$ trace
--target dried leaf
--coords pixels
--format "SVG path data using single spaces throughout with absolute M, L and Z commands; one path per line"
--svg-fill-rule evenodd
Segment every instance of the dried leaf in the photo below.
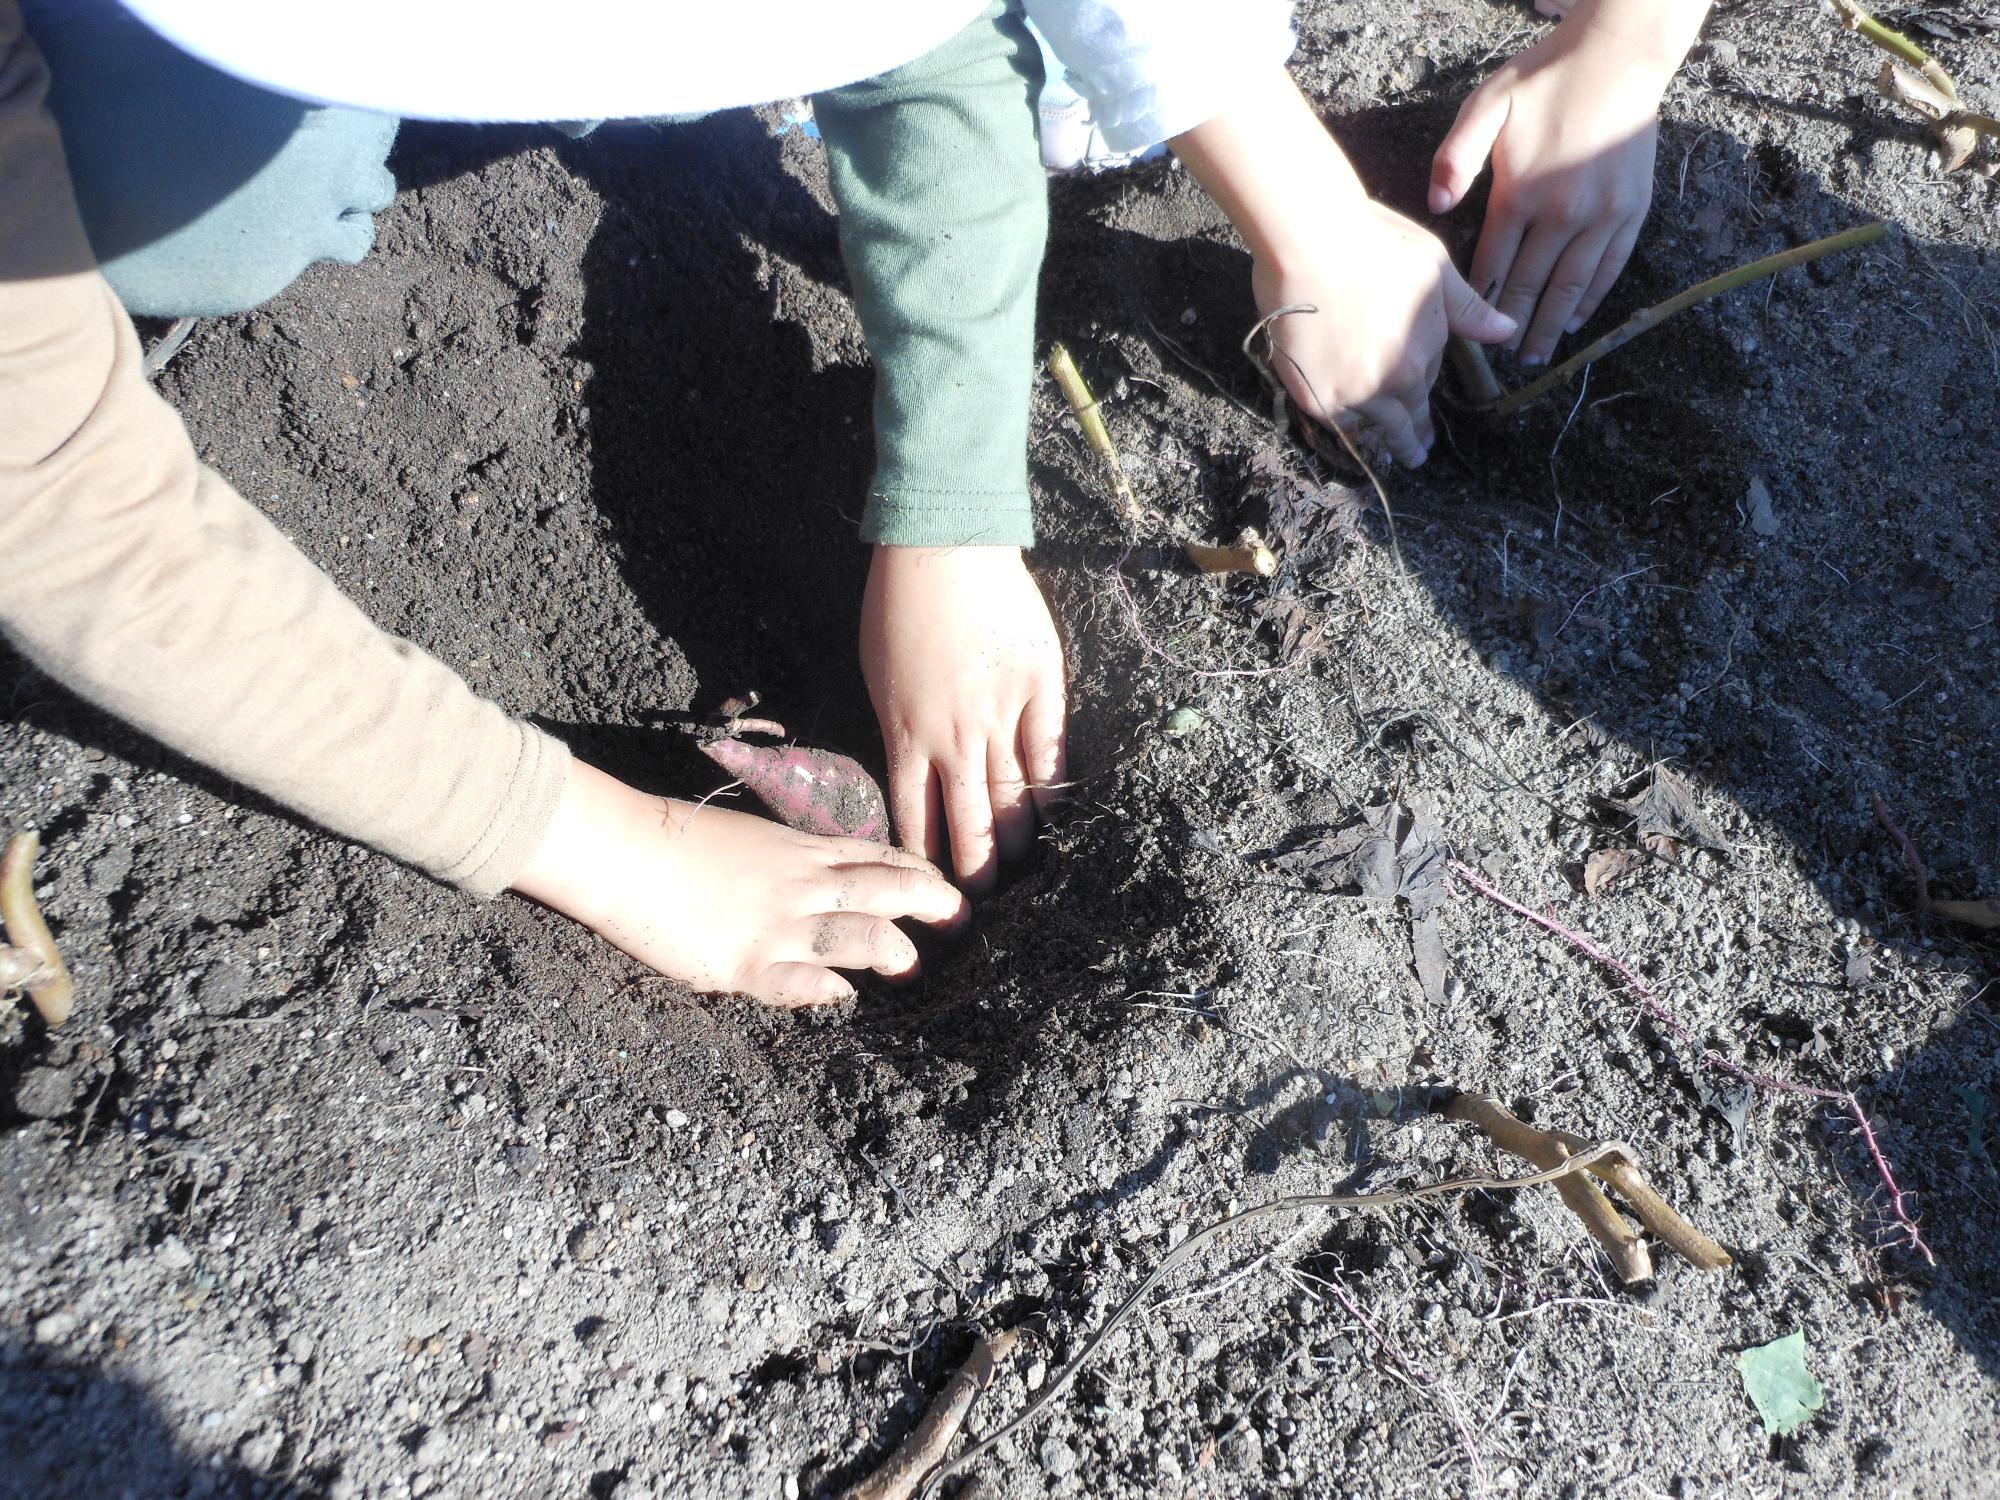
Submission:
M 1646 776 L 1644 788 L 1626 797 L 1600 799 L 1614 810 L 1630 818 L 1642 846 L 1668 859 L 1677 858 L 1681 844 L 1690 844 L 1721 853 L 1729 852 L 1718 830 L 1697 805 L 1690 788 L 1682 778 L 1664 766 L 1654 766 Z
M 1603 895 L 1635 873 L 1646 862 L 1639 853 L 1628 849 L 1601 849 L 1591 853 L 1585 862 L 1583 880 L 1585 893 L 1594 898 Z
M 1337 828 L 1322 827 L 1303 830 L 1280 850 L 1260 856 L 1266 864 L 1324 890 L 1356 889 L 1364 897 L 1385 902 L 1400 898 L 1409 905 L 1412 921 L 1413 964 L 1426 995 L 1434 1003 L 1443 1003 L 1448 967 L 1435 916 L 1446 894 L 1446 852 L 1440 827 L 1421 802 L 1389 802 L 1367 810 L 1359 822 Z
M 1802 1329 L 1765 1345 L 1744 1350 L 1735 1361 L 1746 1390 L 1758 1410 L 1767 1433 L 1785 1436 L 1797 1430 L 1819 1410 L 1824 1401 L 1824 1389 L 1805 1367 L 1806 1346 Z

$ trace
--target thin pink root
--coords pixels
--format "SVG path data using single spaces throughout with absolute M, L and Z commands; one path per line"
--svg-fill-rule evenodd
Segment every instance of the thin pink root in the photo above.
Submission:
M 1886 1191 L 1887 1212 L 1912 1249 L 1934 1266 L 1936 1260 L 1908 1206 L 1908 1196 L 1898 1183 L 1866 1113 L 1853 1091 L 1815 1087 L 1757 1072 L 1706 1045 L 1665 1005 L 1651 985 L 1633 969 L 1584 933 L 1507 896 L 1466 863 L 1453 859 L 1448 865 L 1454 875 L 1488 899 L 1548 931 L 1618 976 L 1639 1000 L 1642 1013 L 1697 1053 L 1699 1067 L 1727 1074 L 1752 1087 L 1822 1100 L 1838 1106 L 1853 1122 Z

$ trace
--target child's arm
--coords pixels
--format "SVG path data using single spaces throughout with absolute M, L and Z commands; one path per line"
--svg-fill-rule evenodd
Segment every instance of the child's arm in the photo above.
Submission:
M 1493 171 L 1492 192 L 1471 272 L 1471 284 L 1516 320 L 1519 330 L 1511 341 L 1530 365 L 1546 361 L 1564 332 L 1573 332 L 1590 317 L 1624 268 L 1651 204 L 1658 101 L 1707 16 L 1708 0 L 1577 0 L 1565 21 L 1469 95 L 1434 160 L 1429 207 L 1440 214 L 1461 201 L 1490 155 Z
M 1377 423 L 1393 455 L 1404 464 L 1422 463 L 1434 440 L 1427 396 L 1437 374 L 1448 332 L 1491 344 L 1511 335 L 1516 325 L 1479 299 L 1454 270 L 1440 242 L 1416 225 L 1369 200 L 1348 162 L 1282 67 L 1274 67 L 1227 110 L 1171 141 L 1186 167 L 1226 211 L 1253 252 L 1253 288 L 1260 313 L 1305 303 L 1317 310 L 1285 316 L 1272 326 L 1277 368 L 1295 402 L 1318 421 L 1350 428 L 1359 419 Z
M 737 989 L 778 1004 L 830 1000 L 851 992 L 833 966 L 908 974 L 916 955 L 892 921 L 905 916 L 946 924 L 963 917 L 963 900 L 936 871 L 895 850 L 798 835 L 759 818 L 650 799 L 569 758 L 561 744 L 476 695 L 445 665 L 379 629 L 262 515 L 199 460 L 178 417 L 143 378 L 136 333 L 95 264 L 79 218 L 56 126 L 43 104 L 48 75 L 12 0 L 0 0 L 0 632 L 44 671 L 177 750 L 322 822 L 482 895 L 512 884 L 577 918 L 656 967 L 701 989 Z
M 1051 618 L 1019 554 L 1034 539 L 1026 463 L 1028 398 L 1034 374 L 1034 295 L 1046 230 L 1046 187 L 1034 133 L 1040 54 L 1017 17 L 997 3 L 943 47 L 879 77 L 822 95 L 816 103 L 840 210 L 841 239 L 859 313 L 876 365 L 876 465 L 862 537 L 877 544 L 862 614 L 862 661 L 888 749 L 891 810 L 903 844 L 953 866 L 969 889 L 991 885 L 1000 855 L 1018 853 L 1032 836 L 1037 804 L 1063 775 L 1064 688 L 1061 650 Z

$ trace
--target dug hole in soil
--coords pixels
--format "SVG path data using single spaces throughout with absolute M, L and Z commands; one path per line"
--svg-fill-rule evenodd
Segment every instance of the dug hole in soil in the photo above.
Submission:
M 980 1466 L 990 1495 L 1985 1495 L 2000 1471 L 1995 949 L 1991 934 L 1925 914 L 1874 796 L 1921 849 L 1937 897 L 2000 895 L 1994 185 L 1937 171 L 1926 140 L 1873 95 L 1875 56 L 1803 0 L 1725 8 L 1667 98 L 1653 219 L 1599 327 L 1726 267 L 1880 215 L 1889 239 L 1700 307 L 1510 422 L 1443 407 L 1439 450 L 1422 472 L 1385 474 L 1406 577 L 1370 490 L 1291 449 L 1237 347 L 1253 317 L 1239 242 L 1170 164 L 1057 183 L 1040 333 L 1067 342 L 1100 394 L 1140 501 L 1187 535 L 1226 539 L 1248 518 L 1289 528 L 1277 578 L 1205 579 L 1164 549 L 1127 554 L 1099 472 L 1051 384 L 1035 393 L 1036 570 L 1063 624 L 1073 676 L 1075 794 L 1038 851 L 916 985 L 811 1016 L 694 999 L 527 901 L 474 902 L 222 785 L 6 657 L 0 821 L 44 832 L 40 890 L 81 986 L 62 1032 L 14 1016 L 0 1046 L 0 1493 L 28 1496 L 815 1496 L 852 1484 L 910 1428 L 983 1327 L 1025 1331 L 972 1422 L 986 1432 L 1022 1408 L 1161 1255 L 1235 1204 L 1518 1168 L 1422 1105 L 1429 1084 L 1492 1092 L 1541 1124 L 1635 1145 L 1656 1185 L 1736 1259 L 1706 1276 L 1659 1249 L 1654 1280 L 1623 1288 L 1550 1188 L 1260 1222 L 1180 1270 L 1045 1415 Z M 407 128 L 393 164 L 404 187 L 365 265 L 319 268 L 255 315 L 203 323 L 160 381 L 202 452 L 378 618 L 616 773 L 656 789 L 703 794 L 722 779 L 663 718 L 749 688 L 808 741 L 881 756 L 852 644 L 866 555 L 852 529 L 870 462 L 867 357 L 844 290 L 819 144 L 767 110 L 567 141 L 546 131 Z M 1308 4 L 1294 69 L 1381 196 L 1417 211 L 1429 153 L 1470 84 L 1541 23 L 1510 3 Z M 1392 803 L 1425 809 L 1469 870 L 1632 964 L 1700 1042 L 1692 1046 L 1562 938 L 1449 876 L 1435 888 L 1446 974 L 1417 977 L 1408 902 L 1369 899 L 1281 855 Z M 1798 1330 L 1824 1403 L 1788 1437 L 1766 1434 L 1736 1356 Z M 1593 896 L 1580 871 L 1645 831 L 1611 804 L 1670 777 L 1691 791 L 1689 823 Z M 1703 1064 L 1704 1047 L 1755 1072 L 1857 1095 L 1935 1259 L 1915 1252 L 1843 1110 Z M 2000 100 L 2000 37 L 1938 43 L 1970 98 Z M 1443 225 L 1464 254 L 1479 202 Z

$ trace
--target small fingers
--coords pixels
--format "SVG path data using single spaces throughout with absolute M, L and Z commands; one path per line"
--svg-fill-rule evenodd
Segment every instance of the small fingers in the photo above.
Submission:
M 1587 230 L 1573 239 L 1553 268 L 1521 347 L 1524 364 L 1542 364 L 1550 357 L 1595 276 L 1612 236 L 1611 226 L 1598 230 Z
M 1532 320 L 1531 316 L 1558 261 L 1575 236 L 1567 227 L 1548 223 L 1538 225 L 1529 233 L 1514 260 L 1494 305 L 1514 320 L 1518 328 L 1506 347 L 1518 350 Z
M 1028 776 L 1030 796 L 1038 813 L 1045 817 L 1053 804 L 1060 799 L 1067 778 L 1066 755 L 1066 701 L 1061 686 L 1032 697 L 1023 712 L 1019 733 L 1023 764 Z
M 1029 794 L 1027 778 L 1019 758 L 1018 729 L 1015 735 L 990 741 L 988 747 L 988 788 L 999 858 L 1003 861 L 1017 861 L 1033 843 L 1035 808 Z
M 1505 283 L 1520 248 L 1526 227 L 1525 220 L 1497 207 L 1489 207 L 1471 265 L 1469 280 L 1472 291 L 1490 302 L 1498 288 Z
M 1363 404 L 1360 413 L 1376 426 L 1386 446 L 1397 463 L 1413 468 L 1422 462 L 1426 449 L 1418 438 L 1412 411 L 1401 399 L 1385 397 Z
M 830 873 L 837 882 L 836 910 L 895 920 L 910 918 L 936 926 L 954 926 L 966 919 L 971 909 L 965 895 L 928 862 L 906 865 L 891 862 L 858 860 L 840 865 Z
M 892 979 L 913 978 L 921 965 L 912 940 L 891 920 L 858 912 L 829 912 L 810 918 L 805 926 L 801 961 L 834 969 L 871 970 Z
M 991 889 L 997 878 L 997 860 L 985 746 L 979 746 L 958 765 L 941 768 L 945 813 L 948 824 L 953 866 L 962 888 L 979 895 Z
M 892 757 L 889 791 L 890 812 L 895 832 L 905 849 L 913 851 L 934 864 L 941 860 L 944 849 L 944 831 L 936 773 L 928 757 L 911 750 Z
M 1643 222 L 1643 216 L 1635 216 L 1622 223 L 1612 236 L 1590 284 L 1568 324 L 1567 331 L 1576 332 L 1594 314 L 1628 264 Z
M 803 962 L 781 962 L 765 966 L 747 993 L 761 1003 L 779 1008 L 802 1009 L 842 1003 L 854 997 L 855 990 L 850 982 L 824 966 Z
M 1446 137 L 1434 155 L 1427 205 L 1433 214 L 1444 214 L 1462 200 L 1480 173 L 1510 113 L 1510 92 L 1482 86 L 1467 97 Z

